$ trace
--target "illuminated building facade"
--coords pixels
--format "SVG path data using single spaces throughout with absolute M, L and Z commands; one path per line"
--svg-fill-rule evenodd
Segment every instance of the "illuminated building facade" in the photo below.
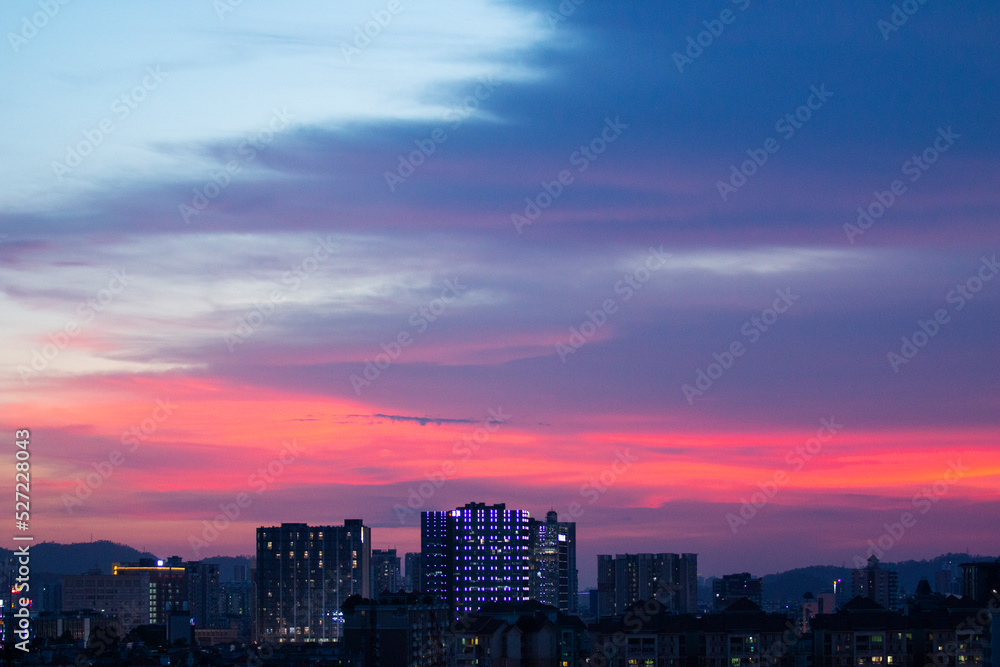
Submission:
M 137 563 L 114 563 L 112 567 L 113 575 L 125 581 L 134 581 L 138 579 L 139 583 L 130 585 L 148 586 L 149 624 L 166 624 L 170 613 L 188 611 L 187 569 L 179 557 L 173 557 L 167 560 L 142 559 Z
M 531 587 L 531 598 L 538 601 L 555 607 L 564 613 L 576 613 L 577 601 L 577 588 L 576 545 L 575 522 L 559 522 L 556 511 L 548 511 L 545 521 L 531 519 L 532 556 Z
M 530 512 L 523 510 L 509 510 L 502 504 L 469 503 L 463 507 L 448 512 L 423 512 L 421 520 L 421 542 L 424 565 L 423 591 L 446 600 L 457 613 L 474 613 L 486 603 L 528 601 L 531 595 L 531 535 Z
M 256 636 L 260 639 L 283 642 L 303 642 L 332 641 L 340 638 L 342 627 L 341 604 L 352 595 L 371 596 L 371 529 L 360 520 L 346 520 L 343 526 L 311 526 L 300 523 L 285 523 L 278 527 L 258 527 L 257 532 L 257 567 L 256 571 L 257 613 Z

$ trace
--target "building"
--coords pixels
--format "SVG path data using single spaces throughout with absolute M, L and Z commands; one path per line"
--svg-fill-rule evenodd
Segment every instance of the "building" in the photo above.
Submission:
M 235 623 L 237 630 L 237 638 L 244 641 L 251 637 L 253 625 L 253 596 L 251 581 L 234 581 L 220 583 L 220 613 L 223 619 L 231 626 Z
M 950 567 L 935 572 L 934 579 L 934 592 L 947 596 L 953 594 L 961 594 L 961 590 L 955 590 L 955 577 Z
M 382 550 L 375 549 L 371 554 L 371 571 L 372 590 L 376 595 L 383 592 L 396 593 L 400 588 L 400 559 L 397 555 L 396 549 Z
M 753 602 L 758 606 L 762 606 L 762 579 L 754 578 L 747 572 L 736 574 L 726 575 L 719 579 L 715 579 L 712 583 L 713 592 L 712 604 L 715 611 L 722 611 L 738 600 L 747 599 Z
M 592 606 L 596 606 L 596 618 L 609 617 L 615 615 L 615 559 L 609 555 L 597 555 L 598 563 L 597 570 L 598 584 L 592 600 Z
M 589 638 L 586 627 L 579 618 L 564 614 L 554 607 L 535 601 L 522 602 L 497 602 L 486 604 L 476 613 L 462 618 L 451 624 L 448 635 L 449 664 L 458 667 L 480 667 L 486 665 L 584 665 L 589 653 Z
M 889 611 L 869 598 L 859 596 L 844 604 L 836 614 L 819 617 L 812 619 L 814 667 L 840 667 L 844 665 L 900 667 L 923 666 L 924 662 L 914 663 L 915 642 L 911 627 L 903 616 Z
M 32 576 L 31 590 L 34 594 L 32 598 L 32 610 L 39 612 L 61 613 L 62 609 L 62 574 L 40 573 Z
M 961 593 L 963 597 L 978 601 L 985 601 L 997 595 L 1000 590 L 1000 559 L 994 562 L 965 563 L 961 564 L 962 572 L 962 586 Z
M 357 519 L 345 521 L 343 526 L 311 526 L 301 523 L 284 523 L 277 527 L 261 527 L 257 529 L 256 590 L 256 637 L 262 641 L 293 642 L 331 641 L 339 639 L 342 626 L 341 605 L 352 595 L 370 596 L 370 581 L 371 529 Z
M 609 555 L 598 555 L 598 613 L 602 616 L 621 614 L 637 602 L 654 598 L 663 604 L 667 610 L 676 613 L 694 613 L 697 609 L 697 554 L 660 554 L 620 554 L 613 558 Z
M 218 564 L 210 563 L 203 561 L 193 561 L 184 564 L 186 575 L 188 608 L 196 628 L 203 629 L 216 628 L 227 628 L 228 624 L 221 613 L 221 596 Z
M 531 520 L 532 563 L 531 582 L 531 598 L 538 601 L 555 607 L 564 613 L 576 613 L 577 605 L 576 528 L 574 522 L 559 522 L 556 511 L 548 511 L 545 521 Z
M 455 531 L 450 527 L 454 522 L 448 512 L 421 512 L 421 568 L 420 591 L 438 596 L 448 601 L 453 600 L 449 575 L 452 567 L 449 559 L 453 550 L 453 537 L 448 536 Z
M 97 641 L 106 641 L 111 644 L 117 639 L 121 639 L 125 633 L 116 615 L 112 614 L 105 614 L 95 611 L 75 611 L 67 613 L 42 613 L 33 622 L 36 637 L 49 639 L 55 641 L 66 638 L 67 633 L 74 643 Z
M 421 553 L 405 553 L 404 559 L 405 571 L 404 587 L 407 592 L 421 592 L 422 568 L 422 562 Z
M 871 556 L 866 567 L 852 570 L 851 596 L 868 598 L 885 609 L 898 610 L 900 606 L 898 575 L 895 571 L 887 570 L 880 567 L 879 558 Z
M 803 597 L 801 611 L 802 615 L 801 626 L 804 632 L 808 632 L 810 628 L 810 622 L 816 615 L 834 613 L 837 607 L 835 594 L 832 592 L 821 593 L 817 596 L 808 591 Z
M 63 613 L 69 615 L 78 612 L 89 611 L 98 614 L 114 617 L 118 620 L 123 634 L 135 627 L 151 623 L 150 602 L 150 580 L 148 574 L 128 577 L 119 577 L 96 573 L 79 575 L 64 575 L 62 591 L 63 596 L 62 605 Z
M 576 615 L 587 623 L 595 621 L 599 618 L 598 609 L 598 597 L 596 588 L 590 588 L 585 591 L 577 593 L 577 602 Z
M 658 667 L 794 667 L 807 662 L 796 660 L 797 654 L 806 651 L 808 647 L 799 628 L 783 614 L 764 613 L 754 602 L 742 598 L 723 612 L 701 616 L 669 613 L 663 606 L 649 600 L 635 605 L 622 614 L 601 618 L 593 627 L 589 664 L 605 664 L 611 667 L 653 666 Z
M 502 504 L 471 503 L 451 511 L 421 512 L 421 545 L 424 565 L 423 592 L 441 597 L 460 613 L 475 612 L 487 603 L 526 601 L 530 598 L 531 545 L 530 512 L 523 510 L 509 510 Z
M 180 557 L 175 556 L 166 560 L 142 559 L 137 563 L 113 563 L 112 569 L 115 576 L 128 580 L 148 582 L 149 602 L 149 624 L 160 625 L 167 624 L 171 613 L 188 611 L 187 570 Z
M 197 627 L 208 628 L 220 623 L 219 582 L 218 565 L 201 562 L 184 562 L 177 556 L 165 560 L 143 559 L 136 563 L 113 563 L 113 574 L 105 575 L 97 572 L 81 575 L 67 575 L 63 578 L 62 593 L 62 609 L 67 612 L 90 610 L 100 613 L 114 615 L 125 633 L 140 625 L 167 625 L 173 614 L 187 614 L 196 621 Z
M 195 629 L 194 634 L 195 643 L 203 647 L 224 644 L 236 643 L 239 639 L 239 629 L 234 626 L 227 628 Z
M 344 655 L 356 664 L 384 667 L 447 667 L 446 635 L 451 618 L 451 607 L 444 601 L 433 596 L 416 593 L 378 594 L 373 600 L 356 596 L 347 600 L 343 606 L 344 620 Z

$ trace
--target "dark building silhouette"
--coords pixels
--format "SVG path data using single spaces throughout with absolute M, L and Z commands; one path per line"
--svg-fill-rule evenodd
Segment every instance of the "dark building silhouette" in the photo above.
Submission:
M 421 592 L 422 572 L 422 556 L 420 552 L 414 553 L 410 552 L 405 554 L 404 559 L 405 572 L 404 577 L 404 585 L 407 592 Z
M 415 593 L 378 595 L 371 599 L 353 596 L 344 603 L 344 656 L 354 664 L 375 667 L 444 667 L 448 664 L 446 635 L 451 618 L 450 605 L 434 596 Z
M 713 610 L 722 611 L 738 600 L 747 599 L 762 607 L 762 579 L 752 577 L 748 572 L 727 575 L 713 581 L 713 595 L 712 600 Z
M 871 556 L 866 567 L 852 570 L 851 597 L 866 597 L 886 609 L 893 610 L 898 610 L 900 606 L 898 575 L 895 571 L 883 569 L 877 557 Z
M 902 667 L 912 667 L 915 644 L 911 629 L 902 615 L 891 612 L 868 597 L 857 596 L 842 606 L 836 614 L 821 616 L 812 619 L 814 667 L 840 667 L 845 664 Z
M 370 529 L 359 519 L 345 521 L 343 526 L 311 526 L 300 523 L 284 523 L 279 527 L 261 527 L 257 529 L 256 592 L 256 637 L 264 641 L 285 642 L 323 642 L 338 639 L 341 631 L 341 605 L 352 595 L 370 596 Z
M 33 623 L 35 636 L 51 640 L 66 639 L 67 632 L 73 643 L 86 642 L 93 637 L 103 637 L 109 643 L 124 636 L 125 632 L 117 616 L 113 614 L 105 614 L 92 610 L 61 613 L 42 613 Z
M 766 613 L 748 599 L 738 600 L 723 612 L 700 616 L 671 614 L 655 601 L 638 602 L 623 614 L 602 618 L 591 628 L 592 642 L 589 664 L 617 667 L 998 667 L 995 646 L 1000 627 L 1000 595 L 987 603 L 934 595 L 926 581 L 920 596 L 911 603 L 906 614 L 888 610 L 868 598 L 859 596 L 843 604 L 837 612 L 813 616 L 810 631 L 804 629 L 798 619 L 775 613 Z
M 1000 559 L 994 562 L 966 563 L 961 564 L 962 572 L 962 596 L 979 601 L 988 600 L 1000 592 Z
M 485 605 L 475 614 L 463 617 L 452 623 L 448 634 L 449 664 L 458 667 L 478 667 L 487 665 L 562 666 L 584 665 L 589 653 L 589 640 L 587 628 L 579 618 L 564 614 L 553 606 L 534 601 L 521 602 L 496 602 Z
M 63 613 L 69 615 L 87 610 L 113 617 L 118 620 L 123 633 L 128 633 L 133 628 L 151 623 L 151 588 L 149 574 L 137 574 L 126 577 L 116 577 L 115 575 L 93 572 L 88 574 L 74 575 L 65 575 L 63 579 Z
M 619 554 L 613 558 L 609 555 L 598 555 L 598 611 L 601 616 L 621 614 L 637 602 L 654 598 L 660 601 L 668 610 L 678 613 L 694 613 L 697 609 L 697 554 L 680 554 L 660 553 L 656 554 Z
M 210 563 L 203 561 L 184 562 L 186 578 L 188 608 L 196 628 L 204 629 L 229 627 L 221 613 L 219 570 L 218 564 Z
M 804 631 L 810 630 L 810 622 L 816 615 L 834 613 L 837 606 L 835 593 L 831 592 L 825 592 L 815 596 L 811 591 L 804 594 L 801 607 L 801 625 Z
M 797 655 L 808 652 L 808 645 L 801 645 L 803 634 L 797 625 L 783 614 L 764 613 L 755 603 L 741 598 L 722 613 L 697 617 L 692 614 L 671 614 L 662 604 L 649 600 L 635 604 L 623 613 L 600 619 L 594 628 L 589 664 L 606 664 L 610 667 L 662 666 L 669 667 L 795 667 Z
M 371 553 L 371 571 L 372 590 L 377 594 L 384 592 L 396 593 L 401 587 L 400 566 L 400 559 L 397 555 L 396 549 L 380 550 L 374 549 Z
M 953 594 L 961 594 L 961 590 L 955 588 L 955 577 L 950 567 L 949 568 L 940 570 L 935 573 L 934 580 L 934 591 L 945 596 Z
M 857 597 L 847 603 L 835 614 L 816 617 L 813 621 L 814 667 L 840 667 L 844 665 L 920 667 L 931 665 L 938 667 L 996 667 L 996 657 L 990 650 L 991 625 L 990 614 L 986 604 L 932 593 L 929 583 L 924 580 L 916 597 L 909 601 L 907 614 L 888 610 L 866 597 Z
M 489 602 L 527 601 L 530 597 L 531 545 L 530 514 L 527 510 L 507 510 L 504 504 L 488 505 L 481 503 L 470 503 L 456 510 L 421 512 L 421 543 L 424 570 L 422 591 L 445 599 L 458 613 L 473 613 Z

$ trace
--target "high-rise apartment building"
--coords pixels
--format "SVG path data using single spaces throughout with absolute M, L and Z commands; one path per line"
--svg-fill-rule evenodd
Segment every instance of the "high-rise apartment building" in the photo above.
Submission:
M 140 579 L 143 586 L 148 579 L 149 595 L 149 624 L 167 624 L 171 612 L 189 612 L 189 595 L 186 568 L 180 557 L 175 556 L 166 560 L 142 559 L 137 563 L 112 563 L 113 575 L 128 580 Z
M 411 552 L 405 554 L 404 559 L 405 572 L 404 577 L 405 581 L 404 586 L 407 592 L 421 592 L 422 572 L 422 554 L 418 552 L 416 553 Z
M 371 552 L 372 586 L 373 595 L 379 595 L 384 592 L 395 593 L 400 589 L 400 559 L 397 555 L 396 549 L 380 550 L 376 549 Z
M 1000 559 L 994 562 L 961 563 L 962 574 L 961 585 L 962 596 L 973 600 L 982 601 L 990 600 L 1000 594 Z
M 598 586 L 594 593 L 597 602 L 592 605 L 596 607 L 596 614 L 597 618 L 613 616 L 615 612 L 615 559 L 610 555 L 598 555 L 598 564 L 597 568 Z
M 523 510 L 509 510 L 502 504 L 470 503 L 456 510 L 421 512 L 421 543 L 424 567 L 422 592 L 442 597 L 459 613 L 475 612 L 488 602 L 526 601 L 530 599 L 531 537 L 530 512 Z
M 601 616 L 622 614 L 636 602 L 655 598 L 669 611 L 677 613 L 695 613 L 697 609 L 697 554 L 646 553 L 642 554 L 619 554 L 613 558 L 609 555 L 598 555 L 598 610 Z
M 546 604 L 552 605 L 564 613 L 576 613 L 577 603 L 576 527 L 574 522 L 559 522 L 556 511 L 548 511 L 545 521 L 531 519 L 531 548 L 532 554 L 531 577 L 531 598 Z
M 257 529 L 257 555 L 256 572 L 257 618 L 255 631 L 256 637 L 281 642 L 331 641 L 339 638 L 342 628 L 341 604 L 350 596 L 356 594 L 366 597 L 371 596 L 370 529 L 360 520 L 346 520 L 343 526 L 311 526 L 300 523 L 284 523 L 277 527 L 261 527 Z
M 868 560 L 868 564 L 865 568 L 852 570 L 851 597 L 861 596 L 869 599 L 888 610 L 897 610 L 900 606 L 897 572 L 881 568 L 879 559 L 873 555 Z
M 247 639 L 251 637 L 252 628 L 253 590 L 251 581 L 245 580 L 244 581 L 222 582 L 220 586 L 220 612 L 226 626 L 235 622 L 238 630 L 237 636 L 241 639 Z
M 185 562 L 188 609 L 195 626 L 200 629 L 224 627 L 221 611 L 219 565 L 202 561 Z

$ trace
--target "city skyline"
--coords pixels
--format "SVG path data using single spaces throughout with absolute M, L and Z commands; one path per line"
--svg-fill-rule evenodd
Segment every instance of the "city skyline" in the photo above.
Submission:
M 955 550 L 1000 554 L 1000 534 L 987 528 L 999 513 L 1000 271 L 997 4 L 980 0 L 961 5 L 888 2 L 788 8 L 747 0 L 674 4 L 585 0 L 368 0 L 333 9 L 317 0 L 270 5 L 224 0 L 90 7 L 59 1 L 16 0 L 0 10 L 4 131 L 0 137 L 0 305 L 6 330 L 0 352 L 0 433 L 30 429 L 32 533 L 36 541 L 112 540 L 187 559 L 251 553 L 257 527 L 364 520 L 378 549 L 419 552 L 421 514 L 485 501 L 575 523 L 580 582 L 595 582 L 598 553 L 691 553 L 706 574 L 769 573 L 810 565 L 919 559 Z

